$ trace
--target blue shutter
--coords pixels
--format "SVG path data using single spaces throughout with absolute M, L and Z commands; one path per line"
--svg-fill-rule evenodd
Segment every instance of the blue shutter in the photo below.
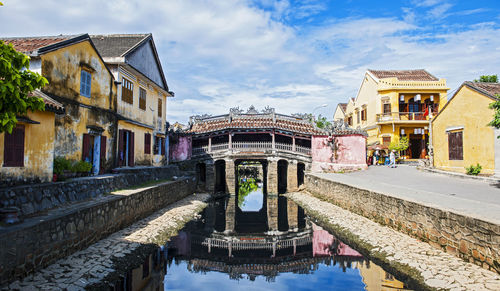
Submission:
M 86 83 L 87 87 L 86 85 L 87 91 L 87 97 L 90 97 L 91 87 L 91 74 L 87 72 L 86 71 L 87 75 L 86 73 L 87 77 L 87 85 Z
M 82 70 L 81 72 L 81 76 L 80 93 L 81 95 L 85 96 L 85 79 L 86 81 L 85 71 Z

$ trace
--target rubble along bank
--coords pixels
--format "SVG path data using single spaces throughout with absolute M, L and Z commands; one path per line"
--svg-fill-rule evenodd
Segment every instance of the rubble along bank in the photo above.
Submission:
M 75 253 L 21 280 L 12 283 L 2 289 L 9 290 L 73 290 L 92 289 L 99 290 L 110 288 L 107 283 L 111 283 L 126 271 L 139 265 L 144 261 L 139 258 L 142 252 L 146 252 L 150 249 L 164 243 L 169 237 L 173 236 L 190 220 L 207 206 L 206 202 L 210 199 L 210 194 L 193 194 L 162 209 L 150 216 L 137 222 L 130 226 L 117 232 L 81 251 Z
M 497 273 L 486 270 L 474 264 L 465 262 L 461 259 L 433 247 L 426 243 L 410 237 L 393 229 L 379 224 L 369 219 L 319 199 L 306 192 L 288 193 L 286 196 L 304 208 L 310 216 L 318 220 L 320 224 L 346 243 L 357 249 L 364 255 L 400 278 L 412 288 L 423 290 L 500 290 L 500 277 Z

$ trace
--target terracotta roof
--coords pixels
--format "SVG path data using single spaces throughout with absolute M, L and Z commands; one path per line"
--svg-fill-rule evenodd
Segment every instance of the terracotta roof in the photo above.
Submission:
M 368 72 L 369 72 L 379 79 L 390 78 L 396 77 L 399 81 L 438 81 L 439 79 L 434 76 L 423 69 L 413 70 L 370 70 L 369 68 Z
M 500 95 L 500 83 L 477 82 L 466 81 L 464 84 L 477 90 L 484 94 L 489 95 L 489 97 L 495 98 L 498 99 L 497 94 Z
M 45 107 L 47 111 L 52 111 L 56 113 L 62 113 L 64 112 L 64 108 L 62 104 L 56 101 L 44 93 L 37 89 L 29 94 L 31 95 L 29 96 L 33 96 L 37 97 L 42 98 L 45 104 Z
M 347 107 L 347 103 L 339 103 L 338 106 L 340 106 L 343 111 L 345 112 Z
M 104 57 L 121 57 L 123 56 L 132 49 L 139 45 L 143 40 L 152 35 L 149 33 L 147 34 L 121 34 L 99 35 L 90 35 L 92 41 L 103 58 Z
M 33 54 L 37 52 L 41 48 L 63 41 L 68 40 L 75 37 L 74 35 L 60 35 L 58 36 L 49 36 L 27 37 L 0 38 L 2 40 L 7 44 L 11 43 L 17 51 L 21 52 L 25 54 Z
M 243 115 L 233 116 L 230 121 L 229 115 L 226 115 L 213 118 L 206 118 L 195 122 L 189 132 L 196 134 L 232 129 L 277 129 L 291 132 L 314 135 L 315 134 L 326 134 L 323 130 L 315 127 L 308 121 L 295 117 L 277 114 L 275 116 L 275 121 L 274 123 L 272 114 L 241 114 Z

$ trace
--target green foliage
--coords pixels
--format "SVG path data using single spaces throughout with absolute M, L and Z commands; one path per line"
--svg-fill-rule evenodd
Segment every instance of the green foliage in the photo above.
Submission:
M 27 110 L 36 111 L 42 111 L 46 108 L 42 99 L 34 96 L 29 96 L 29 93 L 46 85 L 49 82 L 39 74 L 28 70 L 29 66 L 29 57 L 16 51 L 11 44 L 8 45 L 0 40 L 0 128 L 0 132 L 6 132 L 11 133 L 17 122 L 16 116 L 25 115 Z
M 252 192 L 258 189 L 257 183 L 255 179 L 251 178 L 247 178 L 246 181 L 240 181 L 239 183 L 238 198 L 238 207 L 242 207 L 246 196 L 247 196 Z
M 67 159 L 63 157 L 56 157 L 54 160 L 54 167 L 53 172 L 58 175 L 60 175 L 64 173 L 64 172 L 83 173 L 88 173 L 90 172 L 92 168 L 92 164 L 89 163 L 84 161 L 76 161 Z
M 88 173 L 90 172 L 92 168 L 92 164 L 89 163 L 85 161 L 79 161 L 75 163 L 74 162 L 72 169 L 73 172 L 82 173 Z
M 323 129 L 327 127 L 331 126 L 331 122 L 327 121 L 327 119 L 326 117 L 322 117 L 321 114 L 320 114 L 315 122 L 317 127 Z
M 400 138 L 399 141 L 393 141 L 389 146 L 389 150 L 401 151 L 407 150 L 409 146 L 409 141 L 407 136 L 404 136 Z
M 498 76 L 496 75 L 481 75 L 479 79 L 475 79 L 474 82 L 485 82 L 494 83 L 498 83 Z
M 472 165 L 469 165 L 471 166 L 465 168 L 468 175 L 474 175 L 476 176 L 481 172 L 482 168 L 482 167 L 478 162 L 476 166 Z
M 488 125 L 496 128 L 500 128 L 500 100 L 497 100 L 489 105 L 489 108 L 494 110 L 494 114 L 493 119 Z M 500 95 L 498 94 L 495 95 L 500 99 Z M 500 136 L 496 137 L 499 138 L 500 138 Z

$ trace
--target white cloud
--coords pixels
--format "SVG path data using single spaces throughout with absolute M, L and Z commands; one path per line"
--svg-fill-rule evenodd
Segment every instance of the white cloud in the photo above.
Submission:
M 423 27 L 416 23 L 414 8 L 403 9 L 403 18 L 337 18 L 321 25 L 305 27 L 288 25 L 289 18 L 301 16 L 288 1 L 260 0 L 260 8 L 246 0 L 208 1 L 204 0 L 136 1 L 112 0 L 104 2 L 95 0 L 83 1 L 68 0 L 62 6 L 59 1 L 49 0 L 41 2 L 31 0 L 9 2 L 0 9 L 1 26 L 0 35 L 7 36 L 72 34 L 86 32 L 93 34 L 153 32 L 170 88 L 176 93 L 176 98 L 169 99 L 167 113 L 171 121 L 187 122 L 189 115 L 205 113 L 216 114 L 227 113 L 230 107 L 248 108 L 251 104 L 261 109 L 268 105 L 276 108 L 279 113 L 311 112 L 316 106 L 326 103 L 330 105 L 316 112 L 332 117 L 336 104 L 355 96 L 366 69 L 401 69 L 424 68 L 439 77 L 447 78 L 450 87 L 454 88 L 464 81 L 473 79 L 480 75 L 497 73 L 500 62 L 500 44 L 498 23 L 484 22 L 436 35 L 432 27 Z M 417 5 L 429 10 L 435 9 L 435 15 L 448 15 L 450 7 L 447 1 L 426 0 Z M 312 16 L 323 8 L 318 1 L 304 2 L 301 7 Z

